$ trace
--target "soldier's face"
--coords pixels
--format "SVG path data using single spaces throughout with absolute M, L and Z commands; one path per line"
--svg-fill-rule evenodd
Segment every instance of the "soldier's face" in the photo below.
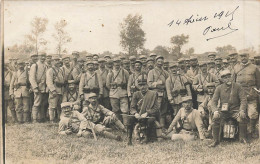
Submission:
M 247 63 L 249 59 L 249 55 L 240 55 L 241 61 L 244 65 L 245 64 Z
M 60 66 L 60 60 L 58 59 L 54 60 L 53 59 L 53 64 L 58 67 Z
M 97 97 L 92 97 L 88 99 L 90 100 L 89 101 L 92 106 L 95 106 L 97 103 Z
M 234 63 L 238 61 L 237 60 L 238 56 L 237 55 L 234 55 L 230 56 L 230 61 Z
M 78 57 L 79 59 L 79 55 L 77 54 L 71 54 L 73 55 L 73 59 L 76 60 L 77 60 Z
M 178 73 L 177 72 L 177 68 L 178 67 L 174 66 L 170 68 L 171 72 L 174 74 Z
M 71 110 L 70 106 L 66 106 L 68 107 L 64 107 L 63 110 L 64 116 L 67 117 L 71 115 Z
M 222 64 L 222 60 L 215 60 L 215 62 L 217 66 L 221 66 Z
M 18 66 L 19 70 L 23 70 L 25 66 L 24 64 L 18 64 Z
M 84 61 L 78 61 L 79 66 L 82 67 L 84 63 Z
M 156 64 L 158 67 L 162 67 L 163 65 L 163 59 L 159 58 L 158 60 L 157 58 Z
M 107 63 L 107 67 L 111 69 L 112 69 L 113 65 L 113 63 Z
M 147 92 L 148 88 L 148 87 L 147 83 L 142 83 L 137 85 L 139 85 L 140 92 L 141 91 L 143 94 Z
M 100 62 L 99 64 L 100 68 L 105 68 L 105 62 Z
M 122 66 L 124 66 L 124 69 L 129 70 L 130 68 L 130 63 L 126 63 Z
M 223 64 L 226 69 L 229 65 L 229 63 L 223 63 Z
M 46 61 L 49 65 L 51 63 L 52 57 L 46 57 Z
M 141 67 L 142 67 L 141 63 L 135 63 L 135 70 L 137 71 L 141 71 Z
M 210 68 L 214 68 L 215 64 L 213 63 L 208 63 L 208 67 Z
M 76 84 L 72 83 L 68 85 L 70 91 L 72 91 L 76 89 L 75 85 Z
M 201 71 L 204 73 L 208 72 L 207 71 L 207 65 L 204 65 L 200 67 Z
M 222 80 L 225 84 L 230 85 L 231 85 L 232 80 L 231 75 L 232 74 L 230 74 L 222 76 Z
M 119 69 L 120 67 L 120 62 L 114 62 L 114 65 L 115 69 Z
M 86 58 L 88 61 L 92 60 L 92 57 L 88 56 L 90 57 L 86 57 Z
M 94 70 L 94 64 L 88 64 L 87 66 L 87 70 L 92 71 Z
M 215 87 L 207 87 L 207 92 L 209 95 L 213 95 L 215 90 Z
M 186 110 L 191 110 L 192 108 L 192 101 L 190 100 L 188 101 L 186 101 L 182 103 L 182 105 L 185 109 Z
M 38 60 L 38 56 L 32 56 L 31 59 L 35 64 Z
M 153 69 L 154 67 L 154 62 L 152 61 L 148 61 L 147 65 L 149 70 Z
M 65 65 L 69 64 L 70 60 L 69 58 L 65 58 L 63 61 L 63 62 Z
M 98 56 L 93 56 L 93 60 L 96 61 L 98 61 L 99 56 L 98 58 Z
M 190 65 L 193 66 L 197 66 L 198 62 L 198 60 L 196 59 L 192 60 L 190 60 Z
M 255 63 L 256 65 L 260 65 L 260 58 L 255 58 Z
M 209 56 L 210 61 L 214 61 L 215 60 L 215 56 Z
M 94 69 L 97 70 L 98 70 L 99 64 L 94 64 Z
M 140 59 L 142 63 L 146 63 L 147 58 L 146 60 L 146 58 L 142 58 Z

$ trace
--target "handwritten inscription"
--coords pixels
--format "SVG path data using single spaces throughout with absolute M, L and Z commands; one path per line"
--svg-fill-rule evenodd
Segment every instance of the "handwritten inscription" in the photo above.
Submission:
M 225 11 L 215 12 L 213 16 L 212 17 L 205 15 L 206 16 L 201 16 L 198 14 L 193 15 L 193 14 L 189 17 L 183 20 L 178 19 L 174 20 L 173 20 L 167 25 L 170 27 L 175 26 L 173 25 L 179 26 L 183 25 L 187 26 L 191 24 L 197 24 L 201 22 L 207 22 L 208 20 L 221 19 L 228 18 L 229 22 L 225 25 L 219 25 L 219 27 L 213 27 L 213 25 L 210 25 L 205 28 L 204 29 L 202 33 L 205 37 L 206 36 L 210 33 L 216 34 L 216 36 L 207 38 L 206 40 L 208 41 L 213 39 L 225 36 L 234 32 L 238 30 L 238 28 L 236 28 L 232 27 L 232 22 L 234 19 L 235 12 L 239 9 L 239 6 L 237 6 L 234 10 L 230 11 Z M 218 34 L 222 31 L 226 32 L 223 34 L 224 33 Z

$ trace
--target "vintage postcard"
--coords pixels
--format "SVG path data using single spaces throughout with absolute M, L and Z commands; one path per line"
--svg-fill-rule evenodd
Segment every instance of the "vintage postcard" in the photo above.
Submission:
M 35 163 L 39 164 L 60 163 L 157 163 L 260 163 L 259 123 L 260 97 L 260 1 L 219 1 L 215 0 L 151 1 L 74 1 L 70 0 L 58 1 L 36 1 L 19 0 L 15 1 L 3 0 L 1 4 L 1 67 L 2 78 L 1 92 L 2 111 L 1 118 L 1 162 L 9 164 L 16 163 Z

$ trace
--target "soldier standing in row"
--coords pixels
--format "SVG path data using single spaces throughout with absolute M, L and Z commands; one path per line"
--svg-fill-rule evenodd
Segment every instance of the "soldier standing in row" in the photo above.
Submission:
M 182 97 L 187 96 L 191 96 L 191 93 L 190 88 L 188 84 L 188 79 L 184 76 L 180 74 L 177 73 L 178 67 L 177 63 L 174 63 L 170 65 L 170 72 L 169 76 L 166 81 L 166 88 L 168 99 L 172 107 L 173 111 L 173 117 L 175 117 L 179 110 L 182 106 Z
M 254 88 L 259 89 L 260 87 L 260 72 L 258 68 L 253 64 L 249 62 L 249 54 L 245 53 L 244 54 L 240 54 L 241 62 L 241 63 L 235 66 L 234 69 L 234 78 L 235 82 L 241 85 L 245 92 L 247 99 L 247 115 L 248 115 L 250 119 L 250 123 L 249 132 L 252 136 L 254 138 L 258 137 L 256 133 L 255 133 L 258 116 L 258 111 L 257 107 L 258 95 L 254 90 Z
M 130 72 L 133 73 L 134 71 L 134 70 L 136 58 L 135 56 L 131 56 L 129 57 L 130 63 L 130 70 L 129 74 Z
M 77 61 L 77 65 L 73 67 L 71 68 L 73 68 L 72 73 L 72 80 L 74 80 L 76 87 L 79 88 L 79 84 L 81 77 L 81 75 L 85 73 L 84 65 L 85 59 L 83 58 L 79 58 Z
M 62 68 L 65 75 L 64 77 L 65 83 L 65 88 L 67 88 L 67 84 L 68 80 L 71 80 L 72 78 L 72 71 L 73 67 L 72 69 L 70 62 L 70 57 L 68 56 L 64 56 L 62 59 L 63 64 Z
M 167 108 L 166 97 L 167 97 L 165 84 L 168 77 L 168 72 L 163 69 L 163 64 L 164 58 L 161 56 L 157 56 L 156 59 L 156 66 L 153 70 L 149 71 L 148 76 L 148 85 L 150 89 L 156 91 L 158 94 L 158 100 L 160 115 L 160 123 L 163 129 L 165 129 L 165 121 L 167 112 Z
M 156 61 L 152 58 L 148 58 L 147 61 L 147 71 L 144 73 L 148 74 L 150 70 L 151 71 L 153 68 L 154 70 L 154 66 L 155 62 L 153 61 Z
M 52 67 L 52 55 L 46 55 L 46 63 L 45 61 L 47 68 L 48 69 Z
M 97 72 L 101 78 L 101 79 L 103 86 L 103 94 L 101 98 L 100 99 L 100 104 L 104 106 L 106 108 L 110 110 L 111 110 L 112 107 L 111 106 L 109 98 L 109 90 L 106 85 L 106 79 L 109 72 L 108 68 L 107 70 L 105 66 L 106 64 L 106 60 L 101 58 L 99 60 L 98 58 L 99 68 L 97 71 Z
M 80 98 L 83 102 L 85 96 L 86 98 L 89 93 L 95 93 L 97 94 L 99 99 L 103 96 L 103 85 L 102 80 L 100 76 L 94 69 L 94 65 L 93 61 L 88 61 L 86 65 L 87 66 L 87 70 L 86 73 L 82 74 L 79 85 L 79 92 Z M 83 103 L 83 107 L 87 105 L 89 105 Z
M 124 59 L 126 60 L 123 60 L 123 68 L 128 71 L 129 75 L 130 74 L 132 73 L 130 69 L 130 61 L 128 59 Z
M 31 85 L 32 90 L 34 94 L 34 100 L 32 110 L 32 115 L 33 123 L 36 123 L 38 117 L 38 121 L 43 122 L 45 121 L 46 112 L 44 108 L 48 102 L 48 99 L 46 91 L 46 86 L 47 88 L 46 81 L 46 77 L 47 67 L 45 63 L 46 58 L 46 54 L 44 53 L 43 53 L 39 55 L 39 59 L 36 63 L 31 66 L 29 76 L 30 74 L 29 78 Z
M 55 111 L 57 114 L 57 118 L 59 121 L 60 117 L 61 109 L 60 105 L 62 101 L 62 96 L 64 92 L 65 78 L 65 74 L 61 68 L 60 67 L 60 60 L 58 56 L 54 56 L 53 59 L 53 67 L 47 70 L 46 77 L 46 83 L 49 89 L 49 101 L 48 99 L 49 105 L 49 112 L 50 122 L 53 123 L 54 121 L 55 115 Z
M 118 58 L 114 60 L 114 66 L 113 68 L 108 74 L 106 81 L 107 88 L 110 88 L 109 95 L 112 108 L 112 111 L 116 114 L 117 118 L 121 118 L 120 115 L 121 111 L 123 114 L 127 114 L 129 110 L 128 104 L 127 89 L 127 83 L 129 78 L 129 74 L 125 69 L 121 68 L 120 63 L 120 59 Z
M 25 68 L 25 64 L 23 61 L 19 61 L 18 64 L 18 71 L 14 72 L 10 85 L 9 93 L 11 98 L 11 99 L 15 101 L 15 109 L 17 117 L 19 123 L 28 122 L 29 122 L 29 116 L 30 118 L 29 111 L 29 102 L 30 104 L 29 95 L 30 97 L 29 90 L 29 86 L 28 88 L 29 82 L 29 78 L 28 73 L 25 71 L 24 66 Z
M 4 101 L 5 99 L 4 104 L 4 111 L 5 117 L 4 115 L 5 122 L 9 121 L 7 119 L 8 110 L 10 110 L 12 118 L 12 122 L 15 123 L 17 122 L 17 118 L 15 110 L 14 101 L 10 96 L 9 91 L 10 86 L 13 74 L 13 73 L 9 68 L 9 63 L 5 63 L 4 68 Z
M 140 60 L 136 60 L 135 63 L 135 68 L 133 73 L 132 71 L 132 73 L 129 77 L 128 83 L 127 86 L 128 95 L 130 102 L 132 98 L 132 97 L 134 93 L 134 92 L 138 91 L 138 83 L 137 79 L 140 75 L 142 72 L 141 73 L 142 67 L 142 62 Z
M 81 107 L 81 105 L 79 93 L 74 81 L 75 80 L 68 80 L 68 86 L 63 95 L 62 96 L 62 102 L 70 102 L 73 106 L 74 104 L 74 110 L 80 111 Z

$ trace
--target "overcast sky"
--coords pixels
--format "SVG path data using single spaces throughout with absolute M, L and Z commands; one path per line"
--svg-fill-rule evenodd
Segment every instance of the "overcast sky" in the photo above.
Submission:
M 260 2 L 247 2 L 237 1 L 233 2 L 223 1 L 200 1 L 170 2 L 142 2 L 138 1 L 126 2 L 95 2 L 91 1 L 85 2 L 73 2 L 69 1 L 63 2 L 10 2 L 5 2 L 4 23 L 4 36 L 5 46 L 11 46 L 15 44 L 19 44 L 23 42 L 25 34 L 29 34 L 31 29 L 30 23 L 35 16 L 47 18 L 49 21 L 45 37 L 48 41 L 48 53 L 55 53 L 55 42 L 51 36 L 54 31 L 54 25 L 58 20 L 65 19 L 68 23 L 67 30 L 72 38 L 72 42 L 67 45 L 68 52 L 85 50 L 91 53 L 101 53 L 106 50 L 116 53 L 123 50 L 120 45 L 120 40 L 119 33 L 120 29 L 119 24 L 129 14 L 139 14 L 143 16 L 143 23 L 142 27 L 146 34 L 146 41 L 144 47 L 151 50 L 158 45 L 171 46 L 170 38 L 175 35 L 185 34 L 190 36 L 189 43 L 184 46 L 184 50 L 194 46 L 195 53 L 201 53 L 209 51 L 215 51 L 215 47 L 230 44 L 234 46 L 239 50 L 245 48 L 253 46 L 258 50 L 258 45 L 260 45 Z M 203 31 L 209 26 L 218 28 L 227 27 L 229 22 L 231 22 L 231 29 L 239 29 L 225 36 L 207 41 L 206 39 L 222 35 L 231 31 L 230 29 L 211 33 L 210 31 L 204 36 Z M 203 22 L 198 22 L 187 25 L 179 25 L 173 24 L 170 28 L 169 24 L 173 19 L 175 23 L 179 19 L 183 22 L 187 17 L 188 19 L 192 14 L 195 18 L 208 16 L 207 20 Z M 225 11 L 221 19 L 213 18 L 215 12 L 219 13 Z M 238 9 L 232 14 L 226 17 L 226 13 L 234 11 L 238 6 Z

